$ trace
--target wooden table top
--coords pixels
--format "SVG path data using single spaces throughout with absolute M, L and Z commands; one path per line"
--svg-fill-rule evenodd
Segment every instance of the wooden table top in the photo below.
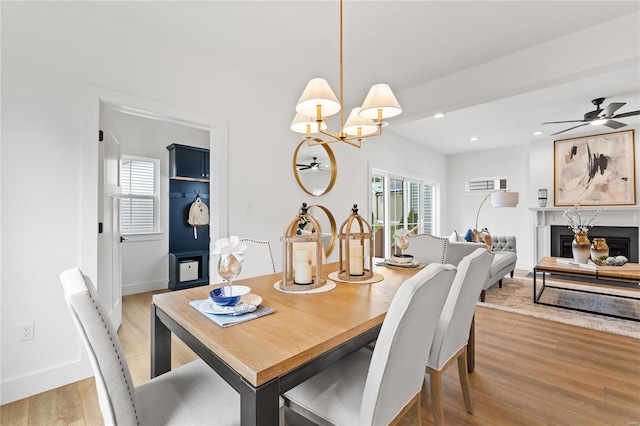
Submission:
M 336 288 L 327 292 L 315 294 L 301 294 L 283 293 L 272 286 L 283 277 L 281 273 L 240 280 L 233 282 L 251 287 L 251 292 L 264 298 L 262 304 L 275 309 L 275 313 L 223 329 L 188 304 L 192 301 L 206 299 L 210 290 L 219 285 L 205 286 L 154 295 L 152 302 L 184 328 L 254 386 L 259 386 L 277 377 L 382 323 L 392 299 L 402 282 L 416 273 L 419 269 L 407 269 L 379 266 L 374 266 L 373 271 L 384 276 L 384 281 L 371 284 L 344 283 L 336 282 Z M 324 276 L 338 269 L 338 263 L 323 266 Z
M 547 271 L 556 271 L 560 273 L 568 273 L 585 276 L 592 276 L 604 279 L 614 279 L 633 280 L 640 281 L 640 264 L 629 262 L 622 266 L 600 266 L 594 265 L 596 269 L 591 269 L 575 265 L 558 262 L 558 258 L 568 261 L 572 259 L 553 257 L 543 257 L 536 266 L 536 269 Z

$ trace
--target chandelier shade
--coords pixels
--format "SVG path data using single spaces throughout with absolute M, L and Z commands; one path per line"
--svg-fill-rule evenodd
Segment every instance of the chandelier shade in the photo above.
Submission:
M 305 116 L 321 118 L 330 116 L 338 113 L 341 109 L 341 104 L 326 80 L 322 78 L 314 78 L 308 82 L 296 106 L 296 112 Z M 317 110 L 319 106 L 322 110 Z
M 360 117 L 371 119 L 388 118 L 401 114 L 402 110 L 398 102 L 389 85 L 385 84 L 377 84 L 371 87 L 363 103 L 359 113 Z M 379 111 L 381 111 L 381 116 L 379 115 Z
M 306 134 L 308 132 L 311 134 L 318 133 L 318 126 L 317 121 L 313 118 L 297 113 L 296 114 L 289 128 L 294 132 Z M 321 130 L 326 130 L 327 126 L 326 122 L 327 121 L 323 120 L 320 126 Z
M 360 148 L 362 140 L 368 136 L 377 136 L 382 134 L 382 128 L 388 124 L 382 120 L 400 114 L 402 110 L 395 96 L 388 84 L 377 84 L 371 87 L 361 108 L 354 108 L 344 123 L 344 78 L 343 55 L 343 4 L 344 0 L 340 0 L 340 38 L 339 61 L 340 81 L 339 100 L 325 79 L 321 78 L 315 78 L 309 81 L 305 88 L 296 105 L 296 112 L 305 118 L 296 116 L 290 126 L 294 132 L 305 133 L 307 144 L 311 146 L 328 143 L 343 142 Z M 327 130 L 326 117 L 339 113 L 339 128 L 337 132 L 333 133 Z M 310 136 L 316 132 L 329 137 L 319 136 Z
M 343 130 L 347 135 L 352 136 L 366 136 L 375 134 L 379 131 L 373 120 L 369 119 L 363 118 L 359 115 L 360 109 L 359 107 L 353 108 L 346 122 Z

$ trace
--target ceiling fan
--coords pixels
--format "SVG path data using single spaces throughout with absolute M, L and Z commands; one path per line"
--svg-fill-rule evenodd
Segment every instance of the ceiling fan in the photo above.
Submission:
M 585 114 L 583 120 L 576 120 L 549 122 L 545 122 L 540 124 L 577 123 L 583 123 L 576 126 L 551 134 L 551 136 L 566 132 L 573 129 L 590 124 L 597 125 L 603 125 L 613 129 L 617 129 L 626 126 L 626 124 L 613 120 L 615 119 L 633 116 L 640 115 L 640 110 L 614 115 L 615 112 L 626 104 L 623 102 L 611 103 L 603 109 L 600 105 L 604 102 L 605 98 L 592 99 L 592 104 L 596 106 L 596 109 Z
M 307 164 L 295 164 L 298 168 L 298 170 L 321 170 L 321 171 L 328 166 L 322 166 L 320 162 L 317 162 L 317 157 L 313 157 L 313 161 Z

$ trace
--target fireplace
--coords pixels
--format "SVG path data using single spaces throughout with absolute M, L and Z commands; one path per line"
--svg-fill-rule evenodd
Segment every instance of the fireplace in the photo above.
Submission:
M 638 227 L 620 226 L 597 226 L 589 229 L 588 236 L 591 241 L 595 238 L 605 238 L 610 251 L 610 256 L 623 255 L 631 262 L 637 263 L 639 256 L 638 250 L 639 246 L 638 233 Z M 551 256 L 573 258 L 571 246 L 574 234 L 567 226 L 551 225 Z

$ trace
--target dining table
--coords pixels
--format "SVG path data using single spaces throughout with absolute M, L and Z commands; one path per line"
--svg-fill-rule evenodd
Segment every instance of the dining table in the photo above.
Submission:
M 279 416 L 279 396 L 351 353 L 375 341 L 396 291 L 405 280 L 417 273 L 420 269 L 374 265 L 371 271 L 382 280 L 371 283 L 345 282 L 334 280 L 336 286 L 329 291 L 307 294 L 279 291 L 276 283 L 282 279 L 282 272 L 234 281 L 234 284 L 250 286 L 251 293 L 262 297 L 261 305 L 274 309 L 273 313 L 228 327 L 222 327 L 193 307 L 190 302 L 207 299 L 212 288 L 226 284 L 222 283 L 169 292 L 154 295 L 151 304 L 151 378 L 171 370 L 171 333 L 179 338 L 240 394 L 241 425 L 277 425 Z M 323 277 L 339 269 L 339 262 L 322 265 Z M 473 325 L 470 335 L 469 371 L 473 371 Z

